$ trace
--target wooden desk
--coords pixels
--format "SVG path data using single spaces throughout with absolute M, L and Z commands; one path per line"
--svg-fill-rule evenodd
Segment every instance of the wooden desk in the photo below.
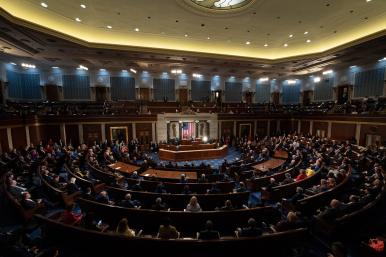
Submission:
M 177 145 L 171 145 L 161 144 L 159 148 L 162 149 L 174 151 L 179 151 L 196 150 L 215 149 L 217 145 L 218 144 L 215 143 L 211 144 L 197 144 L 185 145 L 181 145 L 175 146 Z
M 256 170 L 261 172 L 265 172 L 269 170 L 267 169 L 273 169 L 277 168 L 283 164 L 284 163 L 286 162 L 284 161 L 286 160 L 273 158 L 265 162 L 258 164 L 254 166 L 251 166 Z
M 125 173 L 130 174 L 139 169 L 139 167 L 134 165 L 129 164 L 121 162 L 115 162 L 117 163 L 110 164 L 109 167 L 115 170 L 117 170 L 123 173 Z
M 216 149 L 191 150 L 181 151 L 174 151 L 170 150 L 162 149 L 159 150 L 159 158 L 163 160 L 176 161 L 186 161 L 197 160 L 216 159 L 221 158 L 227 155 L 228 149 L 229 148 L 225 145 L 221 147 Z
M 176 179 L 176 180 L 180 179 L 181 175 L 184 174 L 185 174 L 188 180 L 197 180 L 197 174 L 196 172 L 188 171 L 183 171 L 167 170 L 149 169 L 142 173 L 141 172 L 141 176 L 148 177 L 153 177 L 165 179 Z
M 276 158 L 283 159 L 287 159 L 288 157 L 288 152 L 281 150 L 275 152 L 273 157 Z

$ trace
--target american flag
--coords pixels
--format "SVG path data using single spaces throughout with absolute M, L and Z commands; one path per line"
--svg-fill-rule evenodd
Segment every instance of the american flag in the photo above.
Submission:
M 183 122 L 182 127 L 182 139 L 191 139 L 193 137 L 194 131 L 194 124 L 195 126 L 194 122 Z

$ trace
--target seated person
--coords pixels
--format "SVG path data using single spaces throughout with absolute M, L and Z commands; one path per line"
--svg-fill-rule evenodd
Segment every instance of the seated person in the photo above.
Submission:
M 294 181 L 294 179 L 292 178 L 290 173 L 285 173 L 285 179 L 279 184 L 283 185 L 291 183 L 295 182 Z
M 221 210 L 233 210 L 234 208 L 231 201 L 230 200 L 226 200 L 224 204 L 225 205 L 218 209 Z
M 211 240 L 220 239 L 220 235 L 219 231 L 213 229 L 213 222 L 210 220 L 206 221 L 205 230 L 199 232 L 198 235 L 198 239 L 205 240 Z
M 163 182 L 161 182 L 158 184 L 157 185 L 155 189 L 155 193 L 164 194 L 162 193 L 167 193 L 167 191 Z
M 247 189 L 245 185 L 244 182 L 240 182 L 238 185 L 238 187 L 234 189 L 234 192 L 240 192 L 238 193 L 245 192 L 247 191 Z
M 139 176 L 137 171 L 135 171 L 131 174 L 130 178 L 135 179 L 140 179 L 140 176 Z
M 132 197 L 130 193 L 128 193 L 126 194 L 124 199 L 118 203 L 119 206 L 127 208 L 138 208 L 140 207 L 140 203 L 138 201 L 134 200 L 132 200 Z
M 72 177 L 69 182 L 66 186 L 65 189 L 68 194 L 72 194 L 76 192 L 80 191 L 80 189 L 76 184 L 76 178 L 74 177 Z
M 205 174 L 204 173 L 200 175 L 202 176 L 198 179 L 198 183 L 208 183 L 209 182 L 208 179 L 207 179 Z
M 182 194 L 184 194 L 188 195 L 192 194 L 192 190 L 191 192 L 189 185 L 185 185 L 183 189 Z
M 81 197 L 82 198 L 87 200 L 94 201 L 95 199 L 94 194 L 93 196 L 92 191 L 90 187 L 87 187 L 83 193 Z
M 167 210 L 168 208 L 167 204 L 166 204 L 162 202 L 162 198 L 160 197 L 158 197 L 157 199 L 156 197 L 155 204 L 152 205 L 152 209 L 155 210 Z
M 72 204 L 67 205 L 64 212 L 61 215 L 59 219 L 62 223 L 72 225 L 79 222 L 82 218 L 82 214 L 76 213 L 75 210 L 75 204 L 72 203 Z
M 298 201 L 303 199 L 304 197 L 304 192 L 303 188 L 299 187 L 296 188 L 296 192 L 291 198 L 287 199 L 283 199 L 293 204 L 297 204 Z
M 333 221 L 337 218 L 343 215 L 342 205 L 340 201 L 336 199 L 332 199 L 330 203 L 330 207 L 327 208 L 322 212 L 317 215 L 318 218 L 328 221 Z
M 189 203 L 186 208 L 185 211 L 192 212 L 201 212 L 202 210 L 197 200 L 196 196 L 192 196 Z
M 129 237 L 135 237 L 135 231 L 129 228 L 128 224 L 128 220 L 125 218 L 124 218 L 120 220 L 117 226 L 116 231 L 117 234 Z
M 165 218 L 159 228 L 159 230 L 157 236 L 158 238 L 165 239 L 177 239 L 179 235 L 179 234 L 175 227 L 171 225 L 171 221 L 169 218 Z
M 24 209 L 24 210 L 28 210 L 33 209 L 36 207 L 37 207 L 38 203 L 31 199 L 31 196 L 29 192 L 24 192 L 22 195 L 22 199 L 20 203 Z
M 218 188 L 217 183 L 214 183 L 211 188 L 207 190 L 207 193 L 210 194 L 217 194 L 221 193 L 221 190 Z
M 100 192 L 97 196 L 95 200 L 100 203 L 105 204 L 109 204 L 113 203 L 111 202 L 109 197 L 107 191 L 104 190 Z
M 299 174 L 296 178 L 295 181 L 300 181 L 308 177 L 307 176 L 305 169 L 304 171 L 304 169 L 300 169 Z
M 248 226 L 243 228 L 238 228 L 237 232 L 239 237 L 254 237 L 261 236 L 263 232 L 261 228 L 258 227 L 256 222 L 255 219 L 251 218 L 248 221 Z
M 188 183 L 188 181 L 185 174 L 181 174 L 180 176 L 180 180 L 179 183 L 184 183 L 182 184 Z
M 360 198 L 356 195 L 350 195 L 348 203 L 343 205 L 343 211 L 346 213 L 350 213 L 360 209 L 362 206 L 362 204 L 360 202 Z
M 265 191 L 270 192 L 272 192 L 274 187 L 278 186 L 279 185 L 274 178 L 270 178 L 269 183 L 265 188 Z
M 106 225 L 100 224 L 95 222 L 95 218 L 94 212 L 88 212 L 84 217 L 82 220 L 82 226 L 86 229 L 88 229 L 96 231 L 101 231 L 101 232 L 105 231 L 108 227 L 108 225 Z
M 288 212 L 286 219 L 280 221 L 273 227 L 275 231 L 279 231 L 278 232 L 296 229 L 300 227 L 301 227 L 301 223 L 300 223 L 298 218 L 295 212 L 289 211 L 291 212 Z

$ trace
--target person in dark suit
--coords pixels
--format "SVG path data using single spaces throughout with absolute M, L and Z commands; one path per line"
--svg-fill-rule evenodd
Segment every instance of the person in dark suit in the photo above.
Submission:
M 87 187 L 85 191 L 82 195 L 82 198 L 87 200 L 94 201 L 95 199 L 95 198 L 92 193 L 92 191 L 90 187 Z
M 206 221 L 205 230 L 199 232 L 198 239 L 205 240 L 211 240 L 220 239 L 220 235 L 219 231 L 213 229 L 213 222 L 210 220 Z
M 72 194 L 76 192 L 80 191 L 80 189 L 76 184 L 76 179 L 77 178 L 73 177 L 69 180 L 71 181 L 66 185 L 66 191 L 68 194 Z
M 32 201 L 31 196 L 29 192 L 24 192 L 22 195 L 22 199 L 20 203 L 25 210 L 27 210 L 34 209 L 37 205 L 37 204 L 33 199 Z
M 248 226 L 243 228 L 239 228 L 238 231 L 238 236 L 241 237 L 254 237 L 261 236 L 263 232 L 261 228 L 258 227 L 256 222 L 255 219 L 251 218 L 248 221 Z
M 101 191 L 96 198 L 96 201 L 103 204 L 110 204 L 110 200 L 108 195 L 106 191 Z
M 168 208 L 167 204 L 165 202 L 164 204 L 161 197 L 157 197 L 159 198 L 156 198 L 155 202 L 152 206 L 152 209 L 155 210 L 167 210 Z
M 126 194 L 124 199 L 118 203 L 119 206 L 127 208 L 138 208 L 140 205 L 138 201 L 132 200 L 132 197 L 130 193 Z
M 343 215 L 342 206 L 340 201 L 336 199 L 332 199 L 330 203 L 330 207 L 325 210 L 318 215 L 317 217 L 321 219 L 323 219 L 327 221 L 333 221 L 337 218 Z

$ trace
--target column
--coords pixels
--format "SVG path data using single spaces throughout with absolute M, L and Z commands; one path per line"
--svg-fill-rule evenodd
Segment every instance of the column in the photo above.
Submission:
M 220 139 L 222 135 L 221 126 L 221 121 L 218 121 L 218 139 Z
M 361 129 L 361 124 L 359 123 L 357 124 L 356 125 L 356 129 L 355 138 L 357 142 L 357 145 L 360 145 L 360 141 Z
M 136 137 L 136 123 L 132 123 L 132 136 L 134 140 Z
M 31 142 L 30 143 L 30 139 L 29 126 L 27 125 L 25 126 L 26 140 L 26 144 L 29 146 Z
M 310 127 L 309 132 L 312 136 L 313 132 L 312 134 L 313 128 L 313 121 L 310 121 Z
M 254 131 L 253 138 L 255 138 L 257 130 L 257 120 L 254 120 Z
M 152 122 L 152 141 L 155 142 L 156 142 L 156 133 L 155 122 Z
M 330 120 L 328 123 L 327 138 L 331 138 L 331 131 L 332 123 Z
M 66 124 L 62 123 L 60 125 L 60 138 L 61 138 L 63 143 L 66 145 L 67 144 L 66 135 L 65 125 Z
M 101 138 L 103 143 L 106 139 L 106 131 L 105 126 L 106 128 L 105 123 L 102 123 L 101 126 Z
M 276 128 L 276 132 L 279 132 L 280 130 L 280 120 L 276 120 L 276 124 L 277 124 Z
M 267 123 L 267 136 L 270 136 L 270 124 L 271 120 L 268 120 Z
M 7 128 L 7 136 L 9 149 L 13 149 L 12 134 L 11 128 Z
M 84 143 L 83 132 L 83 126 L 82 124 L 78 124 L 78 128 L 79 140 L 80 144 L 83 144 Z
M 237 137 L 236 133 L 237 131 L 236 126 L 236 124 L 237 126 L 236 121 L 234 121 L 233 134 L 236 138 Z
M 302 121 L 298 120 L 297 133 L 300 134 L 301 132 L 301 122 Z

